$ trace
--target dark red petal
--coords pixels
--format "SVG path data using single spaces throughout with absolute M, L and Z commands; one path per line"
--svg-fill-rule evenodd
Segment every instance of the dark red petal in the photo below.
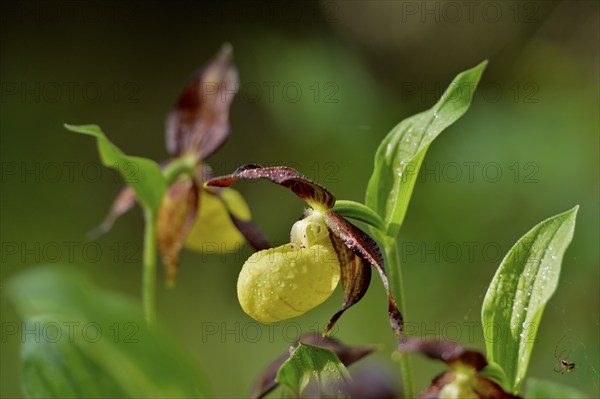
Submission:
M 334 205 L 336 198 L 323 187 L 313 182 L 297 171 L 288 167 L 262 167 L 258 165 L 246 165 L 239 168 L 232 173 L 228 175 L 217 177 L 205 183 L 209 186 L 227 187 L 237 180 L 252 180 L 264 178 L 289 189 L 305 201 L 312 207 L 324 206 L 328 209 Z
M 440 360 L 451 366 L 459 364 L 471 367 L 476 371 L 479 371 L 487 365 L 487 361 L 484 355 L 476 351 L 470 350 L 459 344 L 451 341 L 443 340 L 433 340 L 405 339 L 400 345 L 400 350 L 407 352 L 418 352 L 434 359 Z
M 92 241 L 110 230 L 117 219 L 127 212 L 137 204 L 137 199 L 133 190 L 131 187 L 126 185 L 118 194 L 114 201 L 108 214 L 100 225 L 87 234 Z M 160 167 L 163 171 L 168 167 L 172 160 L 167 160 L 160 163 Z
M 179 254 L 184 245 L 185 239 L 195 219 L 199 201 L 198 188 L 191 178 L 187 177 L 176 181 L 171 185 L 165 194 L 157 218 L 157 244 L 163 256 L 163 260 L 166 268 L 167 284 L 173 284 L 175 279 L 179 263 Z
M 191 153 L 195 155 L 197 160 L 201 161 L 214 152 L 227 138 L 229 131 L 229 108 L 235 94 L 238 90 L 239 84 L 237 72 L 232 63 L 232 51 L 230 45 L 224 45 L 217 56 L 206 66 L 198 72 L 183 92 L 176 105 L 167 118 L 166 133 L 167 148 L 170 154 L 176 156 L 186 153 Z
M 256 250 L 258 251 L 270 248 L 272 247 L 266 237 L 263 233 L 253 222 L 249 221 L 245 221 L 240 219 L 236 217 L 233 213 L 229 212 L 230 217 L 232 221 L 236 227 L 244 237 L 248 243 Z
M 137 203 L 137 199 L 133 190 L 130 186 L 125 186 L 119 193 L 115 199 L 108 214 L 102 223 L 88 234 L 91 240 L 93 240 L 109 231 L 112 227 L 115 221 L 122 215 L 131 209 Z
M 416 398 L 419 399 L 437 399 L 443 387 L 448 384 L 452 382 L 455 378 L 455 373 L 451 371 L 447 371 L 440 374 L 433 379 L 431 385 Z
M 475 387 L 475 391 L 481 399 L 519 399 L 519 396 L 515 396 L 504 391 L 501 386 L 494 382 L 489 379 L 482 377 L 477 377 L 477 381 Z
M 376 242 L 368 235 L 357 227 L 353 225 L 345 219 L 331 211 L 324 213 L 326 223 L 332 235 L 341 239 L 346 246 L 364 261 L 374 267 L 378 272 L 388 295 L 388 314 L 391 326 L 395 334 L 400 338 L 403 330 L 403 319 L 390 290 L 386 273 L 384 269 L 384 261 L 380 250 Z
M 349 308 L 360 300 L 364 295 L 368 289 L 371 277 L 371 268 L 370 264 L 357 255 L 346 246 L 343 240 L 330 233 L 331 241 L 339 259 L 341 270 L 341 278 L 344 294 L 344 301 L 341 309 L 332 317 L 323 334 L 328 335 L 341 315 Z
M 481 377 L 476 377 L 476 383 L 474 390 L 480 399 L 520 399 L 520 397 L 507 393 L 496 383 L 488 379 Z M 435 377 L 430 386 L 417 397 L 417 399 L 437 399 L 443 387 L 448 384 L 452 383 L 456 377 L 456 373 L 452 371 L 447 371 Z
M 318 334 L 305 334 L 293 345 L 294 349 L 300 342 L 328 349 L 334 352 L 346 367 L 374 351 L 374 347 L 363 346 L 357 347 L 352 347 L 344 344 L 330 337 L 323 337 Z M 253 387 L 250 396 L 252 398 L 261 398 L 277 387 L 278 383 L 274 380 L 277 372 L 283 363 L 289 358 L 291 351 L 287 350 L 284 354 L 279 357 L 266 367 L 258 378 Z
M 487 364 L 485 357 L 479 352 L 467 349 L 463 346 L 457 343 L 445 340 L 433 340 L 405 339 L 400 345 L 400 350 L 407 352 L 418 352 L 436 360 L 440 360 L 453 367 L 460 365 L 470 367 L 477 372 L 484 368 Z M 479 376 L 475 376 L 476 382 L 473 388 L 480 399 L 518 399 L 518 397 L 507 393 L 496 383 L 484 377 Z M 420 399 L 431 399 L 438 398 L 441 391 L 444 386 L 452 382 L 456 376 L 456 372 L 446 372 L 437 376 L 429 387 L 417 397 Z
M 223 204 L 228 211 L 231 220 L 236 227 L 244 237 L 248 243 L 257 251 L 270 248 L 272 247 L 263 232 L 251 221 L 240 220 L 229 208 L 227 201 L 222 200 Z M 196 180 L 199 182 L 203 182 L 213 178 L 212 171 L 208 165 L 203 164 L 196 169 Z M 221 198 L 220 193 L 220 187 L 213 187 L 209 190 L 218 197 Z

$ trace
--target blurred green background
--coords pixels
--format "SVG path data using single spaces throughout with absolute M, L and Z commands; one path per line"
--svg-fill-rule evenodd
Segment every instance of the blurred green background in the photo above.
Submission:
M 84 235 L 101 221 L 121 184 L 115 172 L 100 167 L 94 143 L 88 138 L 64 131 L 62 123 L 97 123 L 123 151 L 160 160 L 167 158 L 163 134 L 164 118 L 192 73 L 212 57 L 224 42 L 232 43 L 242 87 L 231 109 L 232 134 L 224 147 L 208 161 L 221 174 L 245 163 L 288 164 L 328 187 L 338 198 L 362 201 L 378 142 L 401 119 L 432 106 L 455 74 L 488 58 L 490 62 L 469 112 L 430 147 L 401 234 L 408 310 L 407 329 L 420 337 L 442 335 L 476 348 L 484 348 L 479 322 L 482 297 L 503 255 L 517 239 L 539 221 L 581 204 L 574 240 L 566 254 L 559 288 L 545 312 L 528 374 L 581 388 L 592 397 L 598 397 L 600 291 L 599 258 L 599 3 L 594 1 L 460 2 L 429 1 L 215 2 L 30 2 L 1 3 L 1 120 L 2 199 L 1 204 L 2 280 L 34 264 L 59 261 L 76 264 L 101 287 L 140 297 L 142 217 L 139 208 L 125 216 L 91 248 Z M 258 326 L 240 310 L 235 293 L 236 276 L 250 249 L 221 256 L 184 253 L 176 289 L 159 288 L 159 318 L 206 371 L 218 398 L 237 398 L 246 395 L 259 369 L 287 348 L 298 333 L 322 328 L 341 303 L 341 293 L 302 317 L 270 327 Z M 368 294 L 340 320 L 336 336 L 350 344 L 382 344 L 382 350 L 363 363 L 395 369 L 391 356 L 395 339 L 388 326 L 384 290 L 375 276 Z M 274 243 L 286 243 L 291 224 L 301 216 L 303 204 L 288 191 L 261 182 L 239 184 L 258 223 Z M 20 338 L 2 333 L 1 397 L 19 397 L 18 367 Z M 555 375 L 555 346 L 564 335 L 560 350 L 573 349 L 570 359 L 579 365 L 575 373 Z M 441 366 L 415 357 L 416 387 L 422 390 Z M 1 304 L 3 326 L 19 320 L 4 295 Z

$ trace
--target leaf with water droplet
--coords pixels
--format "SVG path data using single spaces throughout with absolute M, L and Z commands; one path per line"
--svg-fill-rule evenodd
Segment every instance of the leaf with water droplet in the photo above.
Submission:
M 166 182 L 158 164 L 150 159 L 126 155 L 107 138 L 98 125 L 73 125 L 65 124 L 64 127 L 69 130 L 76 133 L 85 134 L 96 138 L 97 146 L 103 165 L 116 169 L 126 181 L 128 185 L 134 192 L 137 199 L 145 210 L 153 214 L 157 213 L 167 186 Z
M 469 107 L 476 87 L 488 62 L 484 61 L 473 68 L 459 74 L 451 83 L 438 102 L 430 109 L 402 121 L 387 135 L 381 143 L 376 153 L 374 170 L 369 182 L 366 195 L 366 204 L 380 215 L 386 225 L 383 230 L 390 239 L 395 240 L 398 234 L 406 212 L 411 194 L 416 181 L 419 169 L 428 147 L 439 134 L 463 115 Z
M 300 342 L 298 346 L 277 372 L 276 381 L 281 384 L 289 388 L 299 397 L 308 384 L 312 375 L 318 384 L 319 391 L 326 395 L 334 395 L 334 397 L 346 397 L 343 392 L 344 384 L 350 378 L 346 368 L 333 351 L 320 347 L 307 344 Z
M 488 360 L 495 362 L 504 370 L 513 392 L 517 392 L 525 376 L 536 335 L 544 308 L 557 287 L 563 256 L 572 239 L 578 206 L 568 211 L 550 218 L 537 225 L 527 233 L 511 248 L 501 264 L 486 294 L 482 309 L 482 323 L 484 327 Z

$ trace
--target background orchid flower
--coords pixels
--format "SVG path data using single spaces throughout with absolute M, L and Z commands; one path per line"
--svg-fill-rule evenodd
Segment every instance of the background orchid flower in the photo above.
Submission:
M 470 350 L 455 342 L 444 340 L 432 340 L 406 339 L 400 345 L 400 351 L 409 352 L 419 352 L 431 358 L 439 360 L 451 366 L 452 370 L 444 372 L 434 378 L 430 386 L 417 397 L 420 399 L 517 399 L 518 397 L 508 393 L 497 383 L 481 372 L 488 364 L 484 355 L 479 352 Z
M 290 167 L 262 167 L 258 165 L 245 165 L 228 175 L 214 178 L 206 182 L 207 186 L 229 187 L 236 179 L 253 180 L 263 178 L 289 189 L 309 205 L 304 218 L 292 227 L 290 243 L 276 248 L 259 251 L 247 260 L 243 267 L 238 280 L 238 298 L 243 309 L 252 317 L 264 323 L 271 323 L 300 315 L 320 304 L 329 297 L 340 279 L 343 285 L 344 301 L 341 308 L 331 319 L 324 332 L 326 336 L 342 314 L 363 297 L 369 285 L 372 265 L 378 272 L 388 295 L 388 312 L 391 325 L 397 336 L 402 334 L 402 316 L 390 292 L 382 255 L 377 243 L 368 235 L 332 210 L 336 198 L 324 188 Z
M 173 158 L 160 165 L 170 185 L 164 196 L 157 220 L 157 242 L 165 264 L 168 284 L 174 282 L 179 261 L 179 253 L 184 245 L 194 251 L 202 251 L 206 242 L 212 243 L 211 250 L 221 251 L 229 250 L 246 241 L 258 250 L 268 247 L 266 239 L 251 221 L 250 211 L 242 196 L 236 191 L 229 188 L 221 189 L 204 187 L 203 182 L 212 176 L 211 168 L 203 161 L 218 149 L 229 136 L 229 108 L 239 86 L 237 70 L 232 62 L 232 47 L 226 43 L 213 60 L 197 72 L 186 87 L 166 119 L 166 142 L 168 151 Z M 94 231 L 93 235 L 103 234 L 110 229 L 118 217 L 130 210 L 137 202 L 134 192 L 128 185 L 119 193 L 103 223 Z

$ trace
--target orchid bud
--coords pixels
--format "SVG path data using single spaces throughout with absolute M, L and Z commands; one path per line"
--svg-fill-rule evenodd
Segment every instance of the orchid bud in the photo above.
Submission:
M 340 279 L 340 263 L 336 252 L 332 245 L 327 227 L 321 214 L 316 212 L 294 224 L 291 233 L 291 242 L 278 247 L 257 252 L 246 261 L 240 273 L 237 286 L 238 298 L 243 309 L 249 316 L 262 323 L 273 323 L 301 315 L 319 305 L 332 295 Z

